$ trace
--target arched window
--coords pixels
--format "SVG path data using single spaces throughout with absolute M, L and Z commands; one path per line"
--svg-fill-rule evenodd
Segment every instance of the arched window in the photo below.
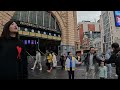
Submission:
M 49 26 L 49 21 L 50 13 L 49 13 L 45 11 L 44 14 L 44 26 L 48 28 Z
M 19 21 L 28 22 L 29 11 L 21 11 L 21 20 Z
M 43 26 L 43 11 L 38 11 L 37 14 L 37 24 L 41 26 Z
M 33 24 L 37 24 L 39 26 L 43 26 L 47 28 L 49 28 L 49 30 L 53 30 L 60 31 L 60 29 L 58 23 L 56 19 L 52 14 L 53 13 L 51 13 L 47 11 L 16 11 L 12 18 L 13 19 L 24 22 L 27 22 Z
M 55 29 L 55 19 L 52 15 L 51 18 L 51 26 L 50 24 L 51 28 L 50 26 L 51 29 Z
M 29 18 L 29 23 L 36 24 L 36 11 L 30 11 L 29 15 L 30 13 Z

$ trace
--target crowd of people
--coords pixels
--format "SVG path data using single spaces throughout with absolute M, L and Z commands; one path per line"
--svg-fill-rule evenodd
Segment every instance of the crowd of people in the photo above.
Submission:
M 119 66 L 118 62 L 119 64 L 119 59 L 116 58 L 120 55 L 119 54 L 119 47 L 118 43 L 114 43 L 113 42 L 112 47 L 111 49 L 110 47 L 106 53 L 98 53 L 95 49 L 94 47 L 90 47 L 90 50 L 85 56 L 84 53 L 80 55 L 74 56 L 73 56 L 72 52 L 68 52 L 68 55 L 64 54 L 61 54 L 60 59 L 61 65 L 61 69 L 64 70 L 68 71 L 68 75 L 69 79 L 74 79 L 74 72 L 76 68 L 76 64 L 77 64 L 81 65 L 83 62 L 86 67 L 85 79 L 97 79 L 95 78 L 99 77 L 99 79 L 108 79 L 112 78 L 112 65 L 110 64 L 115 63 L 116 67 L 116 73 L 118 76 L 119 79 Z M 46 58 L 47 56 L 46 61 L 46 66 L 48 67 L 47 72 L 51 72 L 52 68 L 55 68 L 56 67 L 58 62 L 57 63 L 56 54 L 55 56 L 54 52 L 48 52 L 47 50 Z M 36 60 L 32 69 L 34 70 L 36 63 L 37 62 L 41 64 L 39 64 L 40 66 L 40 70 L 42 70 L 41 59 L 40 60 L 41 55 L 39 51 L 37 51 L 36 56 Z M 81 59 L 82 56 L 84 56 L 84 60 Z M 117 62 L 115 61 L 118 60 Z M 39 59 L 38 57 L 39 55 Z M 117 57 L 116 56 L 117 54 Z
M 106 53 L 104 53 L 98 54 L 94 47 L 90 47 L 90 51 L 85 55 L 83 54 L 81 55 L 76 56 L 78 57 L 73 56 L 72 52 L 68 52 L 68 55 L 64 54 L 63 53 L 60 57 L 60 60 L 62 68 L 61 69 L 68 71 L 68 75 L 69 79 L 74 79 L 74 72 L 76 68 L 76 64 L 82 65 L 80 64 L 84 63 L 86 67 L 86 71 L 85 75 L 86 79 L 90 77 L 90 78 L 95 79 L 97 76 L 98 74 L 100 80 L 101 79 L 107 79 L 108 77 L 111 78 L 112 74 L 112 65 L 110 64 L 114 63 L 115 64 L 116 72 L 119 80 L 120 78 L 120 51 L 119 44 L 117 43 L 113 43 Z M 25 47 L 23 43 L 19 40 L 18 35 L 18 29 L 17 22 L 10 20 L 12 21 L 7 22 L 4 26 L 2 34 L 0 38 L 0 61 L 1 59 L 0 68 L 0 79 L 28 79 L 28 68 L 27 55 Z M 47 72 L 51 73 L 52 68 L 56 68 L 57 66 L 57 61 L 56 56 L 54 52 L 48 52 L 47 50 L 46 55 L 46 60 Z M 41 54 L 39 50 L 36 51 L 36 56 L 34 64 L 32 68 L 30 69 L 34 70 L 37 64 L 37 62 L 40 67 L 39 71 L 43 70 L 41 60 Z M 84 56 L 84 60 L 80 59 L 82 55 Z

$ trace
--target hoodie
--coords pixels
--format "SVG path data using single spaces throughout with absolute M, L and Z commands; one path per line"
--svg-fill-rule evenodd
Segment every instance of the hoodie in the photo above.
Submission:
M 24 44 L 19 40 L 16 38 L 12 38 L 12 37 L 8 39 L 0 38 L 0 79 L 12 79 L 10 80 L 17 79 L 27 79 L 28 75 L 27 66 L 28 65 L 27 61 L 27 57 Z

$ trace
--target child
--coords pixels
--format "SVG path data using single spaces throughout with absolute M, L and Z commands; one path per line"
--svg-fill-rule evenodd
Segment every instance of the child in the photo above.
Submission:
M 101 63 L 99 69 L 99 75 L 100 79 L 106 79 L 107 77 L 107 68 L 108 67 L 104 66 L 104 61 L 101 61 Z

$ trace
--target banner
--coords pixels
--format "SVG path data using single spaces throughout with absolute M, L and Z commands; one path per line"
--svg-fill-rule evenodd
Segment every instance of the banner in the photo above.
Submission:
M 114 11 L 115 22 L 115 26 L 118 27 L 120 27 L 120 11 Z

